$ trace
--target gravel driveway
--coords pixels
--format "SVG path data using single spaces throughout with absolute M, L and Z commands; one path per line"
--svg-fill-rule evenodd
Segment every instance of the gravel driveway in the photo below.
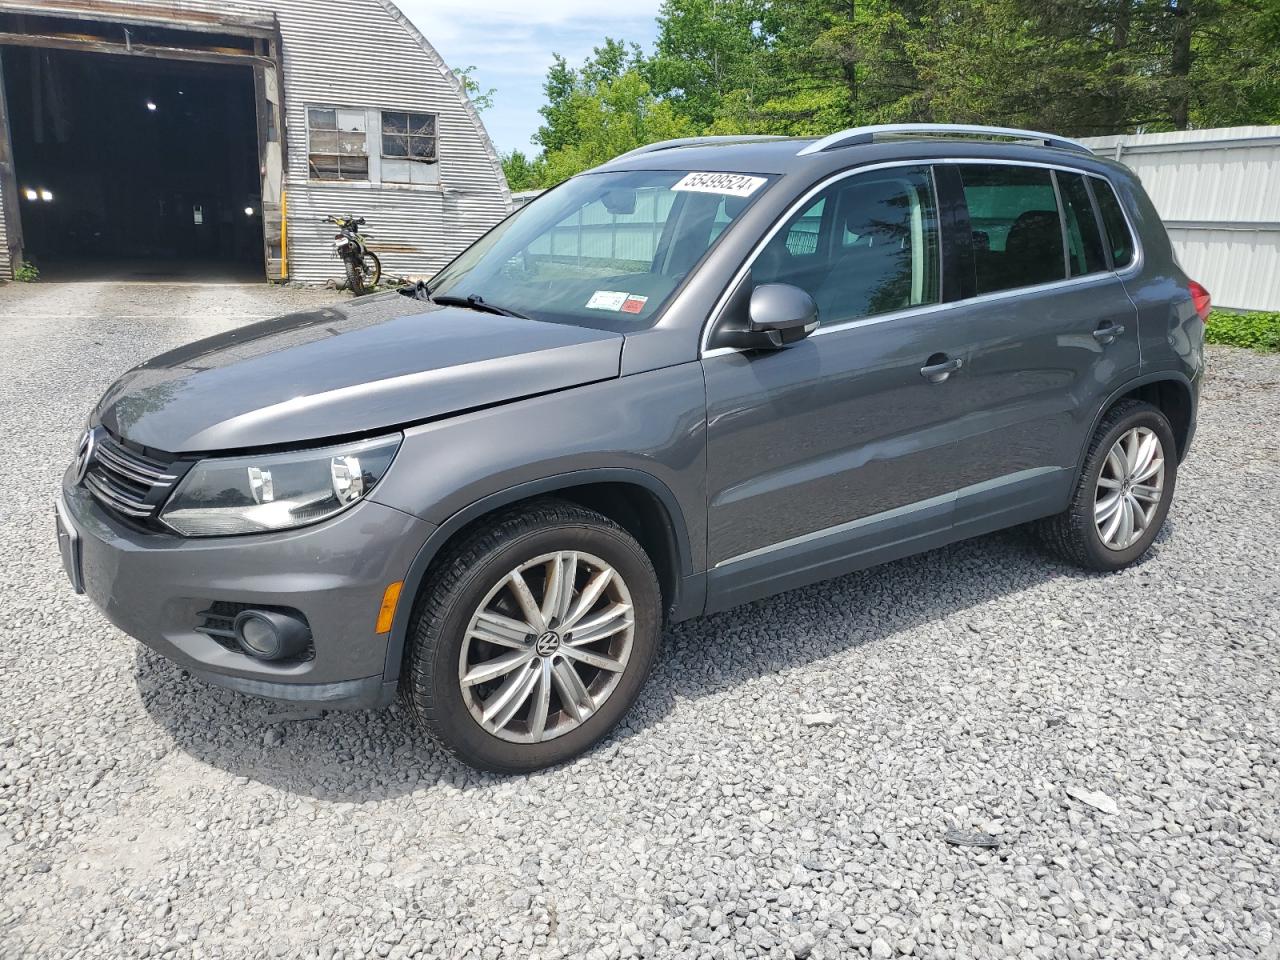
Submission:
M 257 318 L 332 300 L 336 293 L 245 287 L 79 286 L 0 287 L 0 678 L 0 953 L 7 957 L 752 957 L 1280 957 L 1280 547 L 1280 357 L 1214 349 L 1196 448 L 1181 474 L 1171 519 L 1147 562 L 1116 576 L 1089 576 L 1044 559 L 1018 531 L 979 539 L 674 628 L 642 702 L 613 739 L 567 768 L 506 780 L 461 768 L 422 741 L 401 710 L 318 717 L 198 683 L 116 631 L 64 582 L 53 538 L 52 496 L 91 401 L 125 368 L 164 348 Z M 990 836 L 994 850 L 947 843 L 952 828 Z

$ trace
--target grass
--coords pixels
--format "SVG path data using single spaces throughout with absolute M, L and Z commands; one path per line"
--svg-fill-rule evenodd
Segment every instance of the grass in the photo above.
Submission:
M 1254 349 L 1265 352 L 1280 352 L 1280 312 L 1231 313 L 1224 311 L 1215 310 L 1210 313 L 1206 326 L 1205 335 L 1206 342 Z

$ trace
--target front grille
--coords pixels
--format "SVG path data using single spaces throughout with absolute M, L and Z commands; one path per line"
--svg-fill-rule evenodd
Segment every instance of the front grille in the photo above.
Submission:
M 167 497 L 178 477 L 169 464 L 142 455 L 126 447 L 101 429 L 96 431 L 90 454 L 91 462 L 83 483 L 99 503 L 115 512 L 136 520 L 145 520 L 152 517 Z

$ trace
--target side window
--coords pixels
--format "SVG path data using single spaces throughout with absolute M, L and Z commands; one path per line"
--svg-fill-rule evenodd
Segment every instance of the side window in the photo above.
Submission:
M 830 324 L 939 301 L 939 243 L 937 209 L 929 168 L 910 167 L 856 175 L 832 185 L 773 237 L 752 266 L 752 283 L 787 282 L 807 290 L 817 302 L 821 321 Z
M 1045 169 L 999 165 L 960 164 L 959 168 L 972 231 L 977 293 L 981 294 L 1065 279 L 1065 263 L 1061 223 L 1050 170 Z
M 1067 229 L 1069 263 L 1071 275 L 1076 276 L 1107 270 L 1102 238 L 1083 175 L 1058 171 L 1056 175 L 1062 199 Z
M 307 111 L 308 145 L 308 161 L 311 178 L 325 180 L 369 180 L 369 162 L 367 140 L 366 111 L 337 108 L 309 107 Z
M 1131 264 L 1134 254 L 1134 244 L 1128 225 L 1118 199 L 1110 183 L 1100 178 L 1091 178 L 1092 189 L 1099 208 L 1108 243 L 1112 253 L 1114 268 L 1119 269 Z
M 381 173 L 383 182 L 416 183 L 436 183 L 439 179 L 437 163 L 437 119 L 434 114 L 381 111 Z

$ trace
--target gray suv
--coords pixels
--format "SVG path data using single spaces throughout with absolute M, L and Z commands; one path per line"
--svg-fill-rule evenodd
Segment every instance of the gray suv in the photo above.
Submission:
M 709 138 L 652 144 L 563 183 L 501 223 L 424 285 L 255 324 L 162 355 L 125 374 L 95 407 L 57 501 L 58 536 L 68 576 L 120 628 L 207 681 L 250 694 L 329 707 L 380 708 L 399 693 L 432 737 L 467 763 L 495 771 L 529 771 L 577 755 L 610 731 L 636 699 L 654 663 L 664 625 L 1015 524 L 1034 522 L 1050 549 L 1089 570 L 1113 571 L 1140 559 L 1161 529 L 1195 425 L 1208 294 L 1180 270 L 1159 217 L 1132 173 L 1068 139 L 1016 129 L 909 125 L 853 129 L 821 139 Z

